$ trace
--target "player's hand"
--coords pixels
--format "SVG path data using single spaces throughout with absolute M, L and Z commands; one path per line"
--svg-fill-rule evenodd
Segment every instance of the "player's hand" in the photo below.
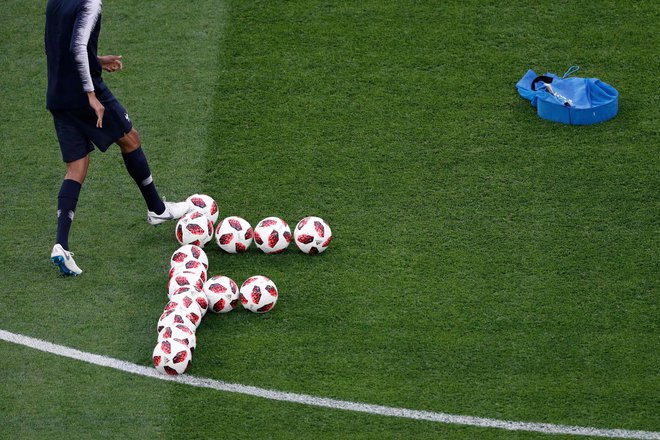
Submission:
M 102 128 L 102 122 L 105 109 L 101 103 L 96 97 L 94 92 L 87 92 L 90 107 L 93 109 L 97 117 L 97 121 L 96 126 L 98 128 Z
M 107 55 L 103 56 L 99 56 L 98 58 L 101 65 L 102 69 L 108 72 L 114 72 L 123 69 L 122 56 L 120 55 Z

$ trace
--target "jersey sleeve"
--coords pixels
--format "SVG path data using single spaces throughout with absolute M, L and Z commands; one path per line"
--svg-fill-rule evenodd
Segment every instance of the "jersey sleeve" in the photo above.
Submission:
M 82 5 L 76 17 L 70 44 L 70 50 L 73 56 L 82 85 L 84 91 L 89 92 L 94 91 L 94 87 L 90 71 L 87 47 L 92 32 L 101 14 L 102 4 L 102 0 L 87 0 L 82 2 Z

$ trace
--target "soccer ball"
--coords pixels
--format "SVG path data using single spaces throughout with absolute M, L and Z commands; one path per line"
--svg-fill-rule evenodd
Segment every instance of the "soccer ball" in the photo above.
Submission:
M 179 289 L 173 294 L 170 300 L 165 307 L 164 312 L 176 309 L 180 309 L 186 313 L 193 313 L 201 319 L 206 311 L 207 305 L 206 297 L 200 290 L 195 287 L 192 288 L 188 287 Z M 203 296 L 204 311 L 202 311 L 202 305 L 198 302 L 196 297 L 200 295 Z M 194 319 L 190 319 L 195 323 L 197 324 Z
M 217 227 L 215 233 L 217 245 L 223 250 L 229 253 L 237 253 L 245 251 L 249 247 L 252 242 L 253 236 L 253 231 L 251 225 L 241 217 L 233 216 L 224 219 Z
M 278 291 L 276 285 L 268 278 L 262 275 L 258 275 L 249 278 L 244 281 L 240 289 L 240 299 L 244 308 L 255 313 L 264 313 L 272 309 L 276 304 L 278 297 Z
M 201 278 L 201 272 L 197 271 L 189 270 L 184 270 L 175 273 L 170 279 L 168 283 L 168 297 L 171 299 L 173 293 L 182 287 L 187 286 L 185 287 L 193 286 L 197 287 L 202 290 L 204 283 Z
M 206 314 L 209 305 L 208 300 L 206 295 L 202 289 L 195 286 L 186 286 L 178 289 L 174 291 L 170 297 L 170 300 L 176 300 L 180 296 L 190 296 L 199 307 L 201 312 L 202 317 Z
M 184 215 L 178 220 L 175 231 L 176 237 L 178 242 L 183 245 L 191 244 L 203 248 L 205 244 L 209 242 L 213 236 L 213 223 L 206 215 L 198 211 L 193 211 Z
M 195 325 L 195 329 L 201 323 L 202 315 L 200 307 L 189 295 L 179 295 L 179 297 L 169 301 L 166 305 L 161 318 L 167 317 L 167 315 L 174 313 L 182 314 L 190 320 Z
M 192 358 L 192 354 L 190 348 L 183 343 L 172 339 L 166 339 L 158 342 L 153 352 L 153 360 L 156 370 L 164 374 L 173 375 L 177 375 L 185 373 L 189 368 Z
M 218 218 L 219 213 L 216 201 L 211 197 L 205 194 L 194 194 L 186 199 L 187 202 L 190 206 L 191 210 L 196 210 L 201 212 L 204 214 L 215 224 Z
M 187 327 L 183 324 L 176 324 L 174 325 L 165 327 L 158 333 L 158 342 L 168 339 L 171 339 L 180 342 L 189 347 L 192 354 L 193 354 L 196 347 L 196 335 L 194 329 Z
M 159 319 L 157 325 L 157 332 L 159 333 L 164 327 L 179 324 L 183 324 L 191 329 L 196 330 L 197 326 L 185 313 L 178 309 L 168 311 L 164 312 Z
M 267 217 L 257 224 L 254 230 L 254 240 L 258 248 L 264 252 L 270 254 L 275 254 L 283 252 L 287 247 L 291 240 L 291 232 L 287 223 L 279 217 Z
M 313 216 L 309 216 L 302 219 L 297 225 L 294 230 L 294 241 L 297 247 L 303 252 L 307 254 L 317 254 L 323 252 L 330 244 L 332 237 L 332 233 L 328 224 L 321 218 Z
M 187 263 L 190 260 L 194 260 L 199 261 L 208 271 L 208 258 L 206 254 L 201 247 L 194 245 L 189 244 L 182 246 L 173 253 L 170 260 L 171 268 Z
M 189 260 L 182 264 L 172 267 L 169 272 L 169 277 L 170 279 L 177 274 L 183 272 L 193 272 L 197 273 L 204 283 L 207 278 L 207 272 L 202 263 L 198 260 Z
M 215 276 L 210 278 L 204 285 L 203 290 L 208 300 L 209 310 L 216 313 L 226 313 L 234 309 L 238 303 L 239 295 L 239 290 L 237 285 L 231 278 L 224 276 Z

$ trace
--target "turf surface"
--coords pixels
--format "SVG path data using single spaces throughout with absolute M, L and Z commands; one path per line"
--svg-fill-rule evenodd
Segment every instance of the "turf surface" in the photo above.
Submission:
M 294 225 L 303 215 L 319 215 L 331 224 L 335 238 L 327 253 L 311 258 L 291 249 L 275 258 L 256 252 L 230 257 L 209 244 L 210 274 L 226 274 L 239 282 L 258 272 L 273 277 L 282 293 L 276 309 L 261 317 L 241 312 L 205 318 L 199 332 L 192 374 L 262 387 L 371 403 L 503 419 L 660 431 L 658 368 L 658 100 L 651 79 L 657 70 L 659 7 L 653 2 L 566 2 L 535 6 L 525 2 L 344 2 L 222 2 L 206 0 L 182 7 L 158 1 L 105 3 L 101 51 L 124 54 L 125 71 L 105 78 L 137 124 L 160 191 L 171 200 L 202 191 L 217 198 L 222 215 L 240 215 L 252 222 L 274 214 Z M 0 24 L 0 59 L 7 70 L 0 78 L 0 148 L 5 158 L 0 196 L 3 268 L 0 320 L 4 329 L 147 365 L 155 339 L 155 323 L 164 304 L 168 258 L 176 247 L 171 227 L 150 228 L 144 220 L 144 206 L 116 151 L 94 155 L 73 228 L 70 244 L 85 275 L 77 279 L 58 278 L 47 257 L 55 232 L 55 199 L 63 171 L 49 114 L 44 110 L 45 64 L 42 46 L 43 6 L 10 0 Z M 229 438 L 538 438 L 542 435 L 446 426 L 302 407 L 153 382 L 0 343 L 4 379 L 0 388 L 0 420 L 10 437 L 210 437 L 222 431 Z M 572 127 L 544 122 L 513 87 L 528 68 L 561 73 L 573 63 L 582 66 L 581 76 L 598 76 L 621 91 L 620 115 L 603 125 Z M 143 419 L 140 433 L 124 426 Z

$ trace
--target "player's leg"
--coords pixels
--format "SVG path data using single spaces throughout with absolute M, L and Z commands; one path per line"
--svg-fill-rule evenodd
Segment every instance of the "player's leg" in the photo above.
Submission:
M 82 185 L 86 177 L 89 164 L 89 152 L 94 148 L 79 129 L 71 114 L 67 112 L 53 112 L 54 120 L 63 160 L 66 164 L 66 172 L 58 194 L 57 211 L 57 229 L 56 242 L 51 253 L 51 259 L 64 275 L 79 275 L 82 271 L 72 258 L 73 253 L 69 251 L 69 235 Z
M 121 138 L 116 141 L 121 150 L 123 160 L 129 174 L 135 181 L 145 201 L 149 211 L 160 213 L 164 212 L 165 208 L 164 204 L 156 188 L 148 163 L 146 156 L 141 146 L 141 141 L 138 132 L 133 128 Z
M 80 159 L 67 163 L 67 171 L 58 194 L 58 203 L 57 218 L 58 216 L 56 243 L 51 252 L 51 259 L 64 275 L 79 275 L 83 271 L 78 267 L 73 258 L 73 253 L 69 251 L 69 234 L 74 217 L 77 204 L 81 188 L 87 174 L 89 159 L 89 155 Z
M 127 170 L 138 186 L 148 207 L 148 212 L 147 219 L 150 224 L 156 225 L 168 220 L 179 218 L 188 211 L 188 204 L 184 202 L 177 203 L 169 202 L 165 202 L 160 198 L 153 179 L 146 156 L 141 146 L 141 142 L 139 134 L 133 127 L 131 130 L 122 137 L 116 141 L 121 150 L 123 159 Z
M 114 143 L 119 145 L 126 168 L 129 174 L 135 181 L 142 194 L 148 208 L 147 219 L 150 224 L 156 225 L 168 220 L 179 218 L 188 211 L 188 204 L 184 202 L 180 203 L 164 202 L 159 195 L 152 176 L 147 159 L 142 148 L 139 134 L 133 127 L 132 123 L 126 111 L 116 98 L 107 90 L 100 99 L 105 107 L 102 130 L 88 125 L 87 135 L 101 151 L 106 151 L 109 146 Z

